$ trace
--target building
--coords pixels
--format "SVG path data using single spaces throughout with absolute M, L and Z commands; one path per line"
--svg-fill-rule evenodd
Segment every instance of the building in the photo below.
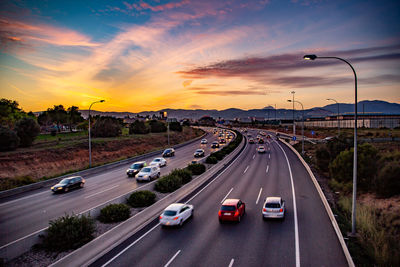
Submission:
M 359 114 L 357 121 L 357 127 L 374 128 L 391 128 L 391 129 L 400 127 L 400 115 L 392 114 Z M 354 114 L 343 114 L 338 117 L 336 116 L 319 117 L 313 118 L 307 118 L 304 122 L 304 126 L 307 127 L 338 128 L 338 120 L 340 124 L 340 128 L 354 128 Z M 296 121 L 296 125 L 301 125 L 302 121 Z

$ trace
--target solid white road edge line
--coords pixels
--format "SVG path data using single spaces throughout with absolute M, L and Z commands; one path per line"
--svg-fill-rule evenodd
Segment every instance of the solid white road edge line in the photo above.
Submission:
M 243 173 L 246 173 L 249 167 L 249 164 L 244 171 Z
M 234 262 L 234 261 L 233 257 L 230 262 L 229 267 L 232 267 Z
M 96 195 L 103 193 L 114 188 L 118 187 L 120 185 L 116 184 L 118 185 L 115 185 L 109 188 L 96 193 L 85 197 L 85 199 L 89 198 Z
M 147 235 L 157 227 L 161 224 L 159 223 L 154 226 L 154 227 L 149 230 L 144 234 L 133 242 L 131 244 L 121 251 L 107 262 L 101 266 L 103 267 L 107 266 L 109 264 L 118 257 L 126 251 L 131 247 L 134 245 Z
M 222 199 L 221 204 L 222 204 L 231 192 L 232 192 L 233 188 L 230 189 L 230 190 L 224 198 Z
M 256 206 L 258 204 L 262 191 L 262 189 L 261 187 L 256 201 Z
M 178 250 L 172 258 L 168 261 L 166 265 L 164 265 L 164 267 L 168 267 L 172 262 L 178 255 L 181 251 L 182 250 Z
M 300 260 L 299 243 L 298 224 L 297 212 L 296 199 L 294 186 L 293 177 L 289 161 L 287 156 L 284 150 L 278 142 L 276 142 L 284 154 L 288 167 L 290 176 L 292 191 L 293 205 L 294 215 L 295 235 L 295 253 L 296 263 L 296 267 L 300 267 Z

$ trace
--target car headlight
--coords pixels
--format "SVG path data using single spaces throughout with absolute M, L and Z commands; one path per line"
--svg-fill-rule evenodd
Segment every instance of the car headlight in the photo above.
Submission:
M 63 189 L 63 187 L 59 187 L 56 189 L 61 190 Z
M 54 188 L 54 186 L 50 188 L 53 190 Z

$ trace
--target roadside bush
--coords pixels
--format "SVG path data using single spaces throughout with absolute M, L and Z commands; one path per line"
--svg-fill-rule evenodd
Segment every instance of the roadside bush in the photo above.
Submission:
M 130 208 L 125 204 L 111 204 L 101 209 L 100 214 L 98 218 L 101 222 L 106 223 L 110 223 L 123 221 L 129 218 L 130 216 Z
M 116 137 L 120 135 L 122 133 L 121 126 L 118 120 L 114 118 L 110 117 L 99 117 L 93 125 L 91 133 L 93 137 Z
M 183 129 L 180 123 L 178 122 L 170 122 L 169 125 L 169 127 L 171 131 L 175 131 L 182 132 Z
M 155 204 L 156 196 L 153 192 L 147 190 L 143 190 L 141 191 L 137 191 L 131 194 L 127 200 L 128 204 L 135 208 L 138 207 L 146 207 L 152 205 L 154 202 Z
M 392 161 L 392 162 L 387 163 L 379 173 L 377 179 L 375 183 L 376 187 L 376 191 L 380 197 L 383 197 L 388 198 L 398 194 L 400 194 L 400 162 L 396 161 Z
M 14 150 L 18 147 L 20 140 L 20 139 L 16 133 L 7 127 L 4 127 L 0 125 L 0 151 L 10 151 Z
M 165 176 L 160 179 L 159 178 L 155 184 L 154 189 L 159 192 L 164 193 L 169 193 L 174 191 L 181 187 L 182 183 L 182 179 L 180 176 L 170 175 L 172 174 Z
M 203 164 L 196 163 L 194 164 L 189 164 L 187 168 L 193 175 L 199 175 L 205 172 L 206 170 L 206 166 Z
M 207 157 L 205 162 L 209 164 L 216 164 L 218 162 L 217 158 L 211 155 Z
M 25 117 L 18 121 L 15 128 L 18 136 L 20 139 L 20 146 L 24 147 L 28 147 L 31 146 L 34 140 L 38 135 L 40 132 L 40 127 L 36 120 L 29 117 Z
M 43 242 L 42 244 L 44 248 L 54 251 L 65 251 L 70 249 L 74 249 L 78 248 L 92 240 L 95 229 L 94 220 L 90 216 L 86 216 L 82 215 L 81 216 L 73 215 L 66 215 L 55 220 L 50 220 L 50 225 L 45 236 L 42 236 Z
M 191 181 L 192 179 L 192 173 L 187 169 L 174 169 L 170 174 L 170 175 L 175 176 L 177 176 L 181 178 L 182 184 L 185 184 Z
M 4 178 L 0 178 L 0 191 L 2 191 L 25 185 L 31 184 L 37 182 L 29 176 L 19 176 L 21 177 L 12 178 L 8 177 Z
M 325 146 L 321 146 L 323 147 L 319 147 L 316 151 L 316 164 L 319 169 L 325 172 L 328 171 L 329 171 L 330 155 L 329 151 L 328 150 Z
M 137 120 L 130 124 L 129 129 L 129 134 L 145 134 L 149 133 L 149 129 L 143 121 Z
M 159 121 L 155 120 L 153 120 L 149 122 L 150 128 L 150 130 L 152 133 L 165 132 L 167 131 L 167 127 L 164 122 Z
M 222 160 L 224 158 L 225 154 L 222 150 L 215 152 L 210 155 L 211 156 L 215 157 L 218 161 Z
M 326 146 L 329 152 L 330 156 L 330 160 L 333 161 L 340 153 L 341 152 L 349 149 L 353 146 L 353 142 L 344 135 L 340 135 L 339 137 L 335 137 L 327 142 Z

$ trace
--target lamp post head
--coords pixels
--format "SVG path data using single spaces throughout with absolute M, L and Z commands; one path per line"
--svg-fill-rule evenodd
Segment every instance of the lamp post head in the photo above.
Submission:
M 311 55 L 305 55 L 303 58 L 306 60 L 314 60 L 318 57 L 317 56 L 313 54 Z
M 104 100 L 100 100 L 101 103 L 106 101 Z
M 292 100 L 287 100 L 288 102 L 292 102 Z

